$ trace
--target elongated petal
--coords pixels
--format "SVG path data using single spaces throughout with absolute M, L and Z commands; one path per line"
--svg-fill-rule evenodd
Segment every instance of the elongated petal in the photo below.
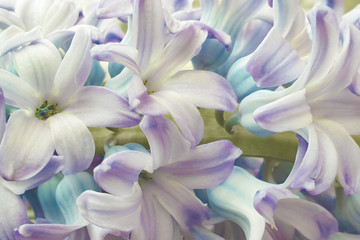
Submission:
M 285 37 L 290 30 L 291 32 L 291 29 L 292 25 L 295 20 L 297 11 L 298 9 L 298 5 L 297 1 L 289 0 L 291 1 L 283 0 L 276 0 L 274 1 L 273 2 L 273 6 L 275 14 L 274 15 L 274 27 L 280 32 L 283 37 Z
M 277 218 L 281 219 L 285 219 L 288 224 L 295 228 L 307 238 L 318 239 L 329 239 L 330 235 L 338 231 L 338 224 L 336 219 L 325 209 L 319 205 L 311 202 L 300 199 L 289 198 L 279 200 L 277 208 L 275 210 L 275 214 Z
M 278 86 L 292 81 L 298 78 L 303 71 L 305 65 L 299 58 L 295 50 L 290 46 L 289 42 L 282 37 L 275 27 L 273 28 L 255 51 L 248 63 L 246 69 L 251 74 L 258 86 L 264 88 Z
M 35 0 L 30 2 L 26 0 L 18 0 L 20 1 L 16 1 L 15 8 L 15 12 L 17 16 L 19 16 L 22 20 L 24 24 L 27 29 L 31 29 L 37 26 L 40 26 L 43 20 L 47 10 L 51 5 L 54 2 L 52 1 Z
M 105 228 L 123 231 L 130 231 L 139 223 L 140 219 L 140 209 L 141 191 L 139 186 L 138 190 L 133 194 L 125 198 L 121 198 L 108 194 L 91 191 L 86 191 L 79 196 L 77 200 L 77 204 L 81 215 L 90 222 L 98 226 Z
M 304 188 L 314 194 L 318 194 L 326 190 L 333 182 L 336 174 L 338 161 L 338 156 L 334 144 L 330 138 L 317 126 L 312 124 L 308 128 L 308 136 L 306 140 L 302 139 L 299 143 L 300 150 L 295 161 L 295 164 L 287 180 L 285 181 L 292 182 L 290 187 L 297 188 Z
M 16 195 L 1 185 L 0 186 L 0 196 L 1 194 L 0 203 L 0 239 L 15 239 L 14 234 L 14 229 L 27 222 L 27 215 L 26 208 L 23 202 L 20 197 Z
M 106 18 L 121 17 L 125 17 L 133 13 L 133 8 L 132 1 L 128 0 L 100 0 L 98 4 L 96 12 L 96 15 L 100 18 Z
M 70 28 L 72 26 L 78 21 L 80 12 L 80 4 L 75 1 L 67 1 L 55 0 L 51 6 L 47 10 L 42 23 L 42 30 L 45 35 L 58 30 Z
M 195 146 L 199 143 L 203 136 L 204 123 L 198 110 L 195 105 L 194 105 L 182 97 L 182 96 L 175 92 L 169 91 L 160 91 L 155 95 L 161 98 L 161 103 L 166 106 L 169 112 L 180 129 L 183 135 L 191 144 L 191 146 Z
M 148 80 L 150 88 L 154 85 L 156 86 L 157 82 L 165 79 L 171 76 L 177 72 L 186 64 L 190 61 L 206 38 L 208 33 L 200 28 L 194 26 L 190 26 L 190 27 L 176 34 L 169 42 L 165 47 L 162 53 L 156 61 L 150 68 L 149 72 L 144 72 L 144 78 Z
M 172 178 L 176 179 L 176 181 L 190 189 L 203 189 L 217 186 L 219 184 L 225 180 L 231 172 L 233 168 L 235 159 L 239 157 L 241 153 L 241 150 L 235 147 L 231 142 L 224 140 L 218 141 L 207 144 L 201 145 L 197 147 L 184 156 L 182 160 L 170 165 L 163 167 L 162 171 L 170 173 Z
M 146 69 L 149 64 L 154 58 L 156 60 L 164 46 L 165 37 L 164 30 L 165 23 L 162 6 L 161 0 L 148 1 L 146 0 L 135 0 L 134 5 L 133 24 L 131 25 L 132 37 L 133 44 L 139 52 L 139 66 L 141 70 Z
M 261 239 L 265 229 L 265 220 L 256 210 L 253 205 L 253 202 L 256 191 L 262 188 L 269 187 L 270 184 L 261 181 L 255 178 L 243 169 L 238 167 L 234 167 L 233 171 L 227 180 L 218 186 L 207 191 L 208 192 L 209 206 L 221 216 L 230 220 L 236 223 L 242 227 L 246 235 L 247 239 Z
M 73 232 L 83 227 L 84 226 L 78 225 L 72 225 L 52 224 L 25 224 L 21 226 L 20 226 L 16 233 L 17 235 L 16 234 L 17 239 L 24 240 L 46 240 L 50 239 L 57 240 L 62 240 L 68 236 Z
M 87 86 L 89 87 L 84 87 L 77 93 L 75 101 L 70 105 L 63 109 L 63 113 L 69 113 L 80 119 L 86 126 L 93 127 L 130 127 L 138 124 L 140 120 L 140 116 L 136 113 L 129 110 L 129 104 L 126 100 L 107 88 L 94 86 Z
M 356 160 L 360 153 L 359 147 L 351 137 L 343 126 L 331 121 L 323 120 L 318 123 L 323 130 L 330 137 L 333 142 L 340 160 L 338 166 L 337 174 L 338 180 L 343 187 L 345 194 L 353 194 L 357 192 L 359 188 L 360 180 L 359 175 L 360 163 Z
M 174 222 L 174 220 L 168 212 L 164 209 L 156 198 L 152 193 L 151 188 L 145 188 L 141 204 L 141 213 L 140 224 L 132 231 L 131 236 L 135 239 L 143 240 L 150 239 L 160 239 L 164 237 L 164 239 L 174 239 L 174 233 L 177 226 Z M 153 220 L 156 219 L 156 221 Z
M 307 103 L 305 94 L 307 90 L 303 89 L 302 91 L 297 91 L 263 106 L 257 108 L 254 112 L 254 119 L 261 127 L 270 131 L 277 132 L 287 131 L 292 130 L 296 130 L 305 127 L 310 124 L 313 120 L 309 105 Z
M 26 82 L 20 78 L 13 74 L 0 68 L 0 86 L 4 92 L 5 98 L 5 103 L 19 108 L 26 108 L 35 109 L 40 102 L 40 99 L 37 98 L 37 94 L 35 90 Z
M 0 149 L 0 171 L 2 176 L 7 180 L 25 180 L 35 175 L 39 172 L 46 166 L 54 152 L 54 146 L 50 129 L 44 121 L 38 119 L 34 116 L 29 115 L 29 113 L 23 110 L 17 110 L 9 118 L 6 131 Z M 22 137 L 19 138 L 19 133 Z
M 190 143 L 182 136 L 177 128 L 174 123 L 167 119 L 161 116 L 153 117 L 145 116 L 140 124 L 140 126 L 147 138 L 149 143 L 153 160 L 153 170 L 158 168 L 169 164 L 177 160 L 184 154 L 188 152 L 190 148 Z
M 19 28 L 14 26 L 10 26 L 10 27 L 3 31 L 0 36 L 0 40 L 1 44 L 0 49 L 0 56 L 4 55 L 10 51 L 16 49 L 16 48 L 24 46 L 34 41 L 39 40 L 43 38 L 43 37 L 39 27 L 35 28 L 27 32 L 25 32 L 21 29 Z
M 53 85 L 54 77 L 59 66 L 62 60 L 59 52 L 53 44 L 46 40 L 42 40 L 42 41 L 25 47 L 18 51 L 13 54 L 14 58 L 14 62 L 15 68 L 20 78 L 21 78 L 25 81 L 39 93 L 41 99 L 46 100 L 48 99 L 52 89 Z
M 299 78 L 296 82 L 299 86 L 303 86 L 311 80 L 311 83 L 314 84 L 321 82 L 326 75 L 332 67 L 335 56 L 337 52 L 339 33 L 338 23 L 335 15 L 332 10 L 326 7 L 322 6 L 317 6 L 310 12 L 309 19 L 312 31 L 312 35 L 313 43 L 310 58 L 305 69 L 303 74 Z
M 0 87 L 0 142 L 2 141 L 6 127 L 6 115 L 5 102 L 3 90 Z
M 54 176 L 61 171 L 63 167 L 64 161 L 63 157 L 59 156 L 53 156 L 45 167 L 38 173 L 34 176 L 27 180 L 21 181 L 6 181 L 2 179 L 0 179 L 1 184 L 9 189 L 13 192 L 18 195 L 22 194 L 27 190 L 28 190 L 32 189 L 49 180 Z
M 68 174 L 84 170 L 88 168 L 93 160 L 95 149 L 94 141 L 91 134 L 86 126 L 76 117 L 72 115 L 68 114 L 59 113 L 49 118 L 48 122 L 51 130 L 56 152 L 60 155 L 64 156 L 65 163 L 63 171 L 64 174 Z
M 137 183 L 140 174 L 142 170 L 143 170 L 152 164 L 152 160 L 150 155 L 142 152 L 136 151 L 123 151 L 113 154 L 104 160 L 99 166 L 95 168 L 94 173 L 94 177 L 97 183 L 106 191 L 114 195 L 122 197 L 123 196 L 127 196 L 135 193 L 133 192 L 138 191 L 138 187 Z
M 114 62 L 123 65 L 127 67 L 136 74 L 140 76 L 140 71 L 137 65 L 138 57 L 138 52 L 135 48 L 119 43 L 108 43 L 106 44 L 94 46 L 91 50 L 91 54 L 94 59 L 101 61 Z
M 154 176 L 152 184 L 157 186 L 152 187 L 152 192 L 163 207 L 167 210 L 183 229 L 187 229 L 193 226 L 202 226 L 202 221 L 210 219 L 206 205 L 201 202 L 195 195 L 193 192 L 174 180 L 169 178 L 164 175 L 157 172 Z
M 203 71 L 187 71 L 181 71 L 176 74 L 167 80 L 166 84 L 160 90 L 167 90 L 176 92 L 195 105 L 199 107 L 221 110 L 229 112 L 233 112 L 237 107 L 237 98 L 231 86 L 228 81 L 219 75 L 211 72 Z
M 92 65 L 92 59 L 90 53 L 91 44 L 89 32 L 87 32 L 85 28 L 79 28 L 77 32 L 76 32 L 69 48 L 61 63 L 55 76 L 54 85 L 54 94 L 59 96 L 60 103 L 65 103 L 72 94 L 77 90 L 84 85 L 90 73 Z

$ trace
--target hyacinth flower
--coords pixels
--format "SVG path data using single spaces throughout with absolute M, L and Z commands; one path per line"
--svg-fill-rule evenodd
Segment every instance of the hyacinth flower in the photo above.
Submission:
M 15 235 L 17 240 L 27 239 L 46 240 L 50 239 L 61 240 L 66 238 L 79 240 L 96 239 L 103 239 L 111 231 L 102 229 L 89 223 L 84 219 L 81 216 L 76 205 L 76 200 L 79 195 L 86 190 L 100 191 L 92 176 L 86 172 L 80 172 L 78 173 L 62 176 L 57 175 L 49 181 L 39 186 L 37 190 L 37 197 L 40 204 L 40 208 L 45 218 L 37 218 L 35 223 L 27 223 L 17 227 Z
M 345 190 L 346 194 L 353 193 L 358 189 L 359 179 L 358 175 L 359 162 L 355 160 L 360 153 L 360 149 L 349 134 L 359 134 L 355 119 L 360 114 L 357 110 L 360 99 L 351 93 L 348 89 L 354 75 L 359 66 L 360 59 L 358 53 L 360 32 L 352 26 L 342 22 L 339 28 L 336 16 L 332 10 L 324 6 L 318 6 L 312 10 L 309 16 L 309 20 L 312 30 L 313 44 L 310 58 L 304 71 L 292 85 L 286 89 L 274 91 L 259 91 L 250 95 L 241 102 L 239 110 L 241 124 L 256 135 L 263 136 L 270 135 L 275 132 L 290 131 L 296 131 L 299 136 L 299 145 L 297 157 L 292 171 L 286 181 L 292 188 L 303 188 L 314 194 L 320 193 L 328 188 L 337 174 L 338 180 Z
M 131 107 L 140 114 L 154 116 L 164 115 L 170 113 L 185 137 L 194 146 L 198 144 L 202 137 L 204 124 L 197 107 L 216 109 L 231 112 L 235 110 L 237 106 L 235 93 L 228 82 L 220 76 L 211 72 L 190 70 L 180 70 L 184 65 L 188 63 L 197 52 L 208 35 L 207 31 L 196 25 L 191 25 L 178 33 L 167 35 L 161 1 L 135 0 L 135 8 L 130 33 L 132 42 L 136 49 L 120 44 L 108 44 L 96 46 L 91 50 L 96 60 L 105 60 L 122 64 L 128 67 L 118 75 L 107 82 L 106 86 L 118 92 L 124 93 L 128 96 Z
M 203 189 L 215 186 L 224 181 L 233 168 L 234 161 L 242 152 L 230 142 L 222 140 L 191 148 L 189 142 L 182 136 L 174 123 L 163 117 L 157 117 L 145 116 L 140 125 L 149 142 L 151 152 L 128 150 L 112 154 L 101 163 L 94 171 L 95 181 L 108 193 L 99 193 L 87 191 L 80 195 L 77 201 L 82 216 L 90 222 L 103 228 L 130 232 L 131 239 L 181 239 L 180 230 L 187 234 L 192 226 L 201 226 L 202 221 L 209 218 L 207 208 L 193 193 L 192 189 Z
M 1 176 L 8 180 L 24 180 L 33 176 L 46 166 L 55 151 L 60 156 L 64 156 L 63 174 L 68 174 L 86 169 L 91 163 L 95 152 L 94 141 L 87 126 L 98 127 L 127 127 L 136 125 L 140 121 L 138 114 L 129 111 L 129 106 L 128 102 L 107 88 L 92 86 L 83 87 L 91 69 L 92 61 L 90 54 L 91 41 L 88 33 L 84 29 L 80 29 L 75 35 L 70 47 L 63 59 L 55 46 L 46 40 L 39 41 L 13 52 L 15 70 L 18 76 L 4 70 L 0 70 L 0 85 L 3 89 L 6 103 L 19 109 L 10 116 L 0 149 L 0 167 Z M 22 138 L 17 138 L 20 133 Z
M 1 221 L 0 230 L 0 239 L 15 239 L 14 233 L 14 229 L 25 223 L 28 221 L 26 207 L 19 195 L 23 194 L 27 190 L 31 189 L 50 179 L 54 175 L 60 171 L 63 164 L 63 157 L 55 156 L 50 160 L 48 165 L 41 171 L 33 177 L 25 181 L 7 181 L 0 177 L 0 223 Z M 5 115 L 5 105 L 4 96 L 2 91 L 0 88 L 0 143 L 6 130 Z
M 210 207 L 221 216 L 232 221 L 241 226 L 244 231 L 247 240 L 268 239 L 297 239 L 303 237 L 306 239 L 323 240 L 328 239 L 330 235 L 338 231 L 338 224 L 335 218 L 325 209 L 319 205 L 299 198 L 296 195 L 280 185 L 271 184 L 260 180 L 251 175 L 245 170 L 239 167 L 234 167 L 233 171 L 229 177 L 221 184 L 214 188 L 208 189 L 208 199 Z

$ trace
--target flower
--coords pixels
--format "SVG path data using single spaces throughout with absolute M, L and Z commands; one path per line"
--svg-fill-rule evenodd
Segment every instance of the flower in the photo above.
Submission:
M 84 170 L 90 165 L 94 155 L 94 140 L 86 126 L 99 127 L 105 126 L 126 127 L 136 125 L 140 120 L 138 114 L 129 111 L 127 101 L 108 89 L 94 86 L 83 87 L 91 68 L 92 61 L 89 50 L 91 44 L 89 36 L 84 29 L 79 29 L 75 36 L 69 49 L 63 60 L 55 46 L 46 40 L 36 42 L 13 53 L 15 69 L 19 76 L 0 69 L 0 85 L 3 89 L 6 103 L 13 106 L 20 108 L 10 116 L 4 138 L 0 148 L 0 173 L 6 180 L 25 180 L 35 175 L 46 166 L 54 151 L 65 158 L 63 173 L 67 174 Z M 17 138 L 20 133 L 22 138 Z
M 198 146 L 194 149 L 190 148 L 190 143 L 182 137 L 179 131 L 171 121 L 161 117 L 155 117 L 145 116 L 140 125 L 150 144 L 151 154 L 140 151 L 127 150 L 112 154 L 101 163 L 94 171 L 95 180 L 107 193 L 98 193 L 87 191 L 80 195 L 77 202 L 82 216 L 90 222 L 104 228 L 131 232 L 131 239 L 175 239 L 180 238 L 180 229 L 188 234 L 191 227 L 201 225 L 202 221 L 208 218 L 207 208 L 191 191 L 196 188 L 202 189 L 217 185 L 225 179 L 233 167 L 234 160 L 241 154 L 240 150 L 232 145 L 230 141 L 219 141 Z

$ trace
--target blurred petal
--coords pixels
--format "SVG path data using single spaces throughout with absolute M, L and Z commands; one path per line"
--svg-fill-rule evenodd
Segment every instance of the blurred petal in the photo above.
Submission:
M 14 229 L 27 222 L 27 213 L 26 208 L 21 198 L 5 188 L 0 184 L 0 223 L 1 221 L 0 228 L 0 239 L 15 239 L 14 233 Z
M 184 154 L 188 152 L 190 148 L 190 144 L 180 133 L 178 129 L 173 122 L 161 116 L 155 117 L 145 116 L 140 124 L 140 126 L 145 135 L 148 140 L 150 147 L 153 160 L 153 171 L 160 167 L 165 166 L 178 159 Z
M 0 171 L 2 176 L 7 180 L 26 180 L 40 172 L 47 164 L 54 152 L 54 146 L 50 129 L 44 121 L 38 119 L 34 116 L 29 116 L 29 113 L 23 110 L 17 110 L 10 116 L 1 146 L 0 151 Z M 21 138 L 18 137 L 20 133 Z
M 129 110 L 129 104 L 126 100 L 107 88 L 94 86 L 87 86 L 89 87 L 84 87 L 78 92 L 76 97 L 72 104 L 64 108 L 62 112 L 65 113 L 69 113 L 80 119 L 86 126 L 93 127 L 130 127 L 138 124 L 140 120 L 140 116 L 136 113 Z
M 98 4 L 96 12 L 96 15 L 100 18 L 106 18 L 121 17 L 125 17 L 132 14 L 134 10 L 133 11 L 132 1 L 130 0 L 100 0 Z
M 179 161 L 161 168 L 161 171 L 171 174 L 171 177 L 181 184 L 190 189 L 204 189 L 217 186 L 226 179 L 233 169 L 235 159 L 239 157 L 241 153 L 241 150 L 235 147 L 230 141 L 222 140 L 198 146 L 187 154 Z
M 52 134 L 54 141 L 55 149 L 58 154 L 64 156 L 65 163 L 63 171 L 64 174 L 68 174 L 80 171 L 87 169 L 90 165 L 93 159 L 95 151 L 95 147 L 93 138 L 90 132 L 86 126 L 76 117 L 72 115 L 63 113 L 59 113 L 49 118 L 48 122 L 51 129 Z
M 63 240 L 73 232 L 80 228 L 84 227 L 80 225 L 74 225 L 52 224 L 23 224 L 16 232 L 16 239 L 23 240 L 50 240 L 48 239 L 57 240 Z
M 0 142 L 2 141 L 6 127 L 6 113 L 5 102 L 3 90 L 0 87 Z

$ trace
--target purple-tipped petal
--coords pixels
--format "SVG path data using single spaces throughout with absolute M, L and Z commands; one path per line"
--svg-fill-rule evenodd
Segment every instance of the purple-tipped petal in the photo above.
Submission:
M 29 190 L 36 187 L 45 182 L 49 180 L 62 170 L 64 162 L 64 160 L 62 156 L 53 156 L 45 167 L 38 173 L 34 176 L 27 180 L 21 181 L 6 181 L 0 178 L 0 183 L 4 186 L 11 190 L 13 192 L 18 195 L 22 194 L 27 190 Z
M 233 168 L 235 159 L 239 157 L 241 153 L 241 150 L 235 147 L 230 141 L 223 140 L 221 141 L 214 142 L 207 144 L 201 145 L 192 150 L 188 153 L 179 161 L 161 168 L 163 172 L 169 173 L 176 181 L 190 189 L 204 189 L 216 186 L 225 180 L 231 172 Z
M 136 192 L 126 197 L 122 198 L 117 197 L 109 194 L 104 193 L 100 193 L 92 191 L 86 191 L 79 196 L 77 200 L 77 205 L 79 208 L 80 213 L 85 219 L 94 224 L 100 227 L 117 230 L 124 231 L 130 231 L 139 223 L 140 219 L 140 213 L 141 207 L 140 203 L 142 194 L 139 186 Z
M 276 132 L 280 132 L 299 129 L 305 127 L 310 124 L 313 120 L 311 110 L 306 100 L 306 91 L 304 88 L 303 90 L 288 94 L 288 95 L 256 109 L 253 114 L 255 120 L 261 127 L 270 131 Z
M 21 225 L 27 222 L 27 211 L 25 206 L 23 202 L 20 197 L 16 195 L 4 187 L 0 183 L 0 223 L 1 221 L 0 228 L 0 239 L 15 239 L 14 230 Z
M 206 205 L 201 202 L 195 195 L 193 192 L 179 183 L 172 179 L 168 178 L 166 174 L 161 174 L 161 172 L 156 172 L 153 179 L 151 191 L 155 196 L 162 206 L 167 210 L 183 229 L 187 229 L 193 226 L 202 226 L 202 221 L 210 219 Z
M 219 75 L 214 73 L 205 71 L 196 70 L 194 71 L 181 71 L 177 73 L 173 76 L 167 80 L 166 84 L 160 90 L 167 90 L 176 92 L 189 101 L 198 107 L 221 110 L 229 112 L 234 112 L 238 105 L 237 102 L 237 98 L 235 93 L 228 81 Z
M 301 87 L 305 86 L 305 84 L 311 80 L 311 84 L 316 84 L 320 83 L 327 74 L 333 65 L 334 59 L 337 53 L 338 47 L 339 31 L 338 22 L 334 13 L 331 9 L 323 6 L 317 6 L 310 12 L 309 19 L 311 27 L 313 43 L 310 58 L 304 71 L 304 72 L 295 83 L 296 84 Z
M 76 97 L 72 104 L 63 109 L 63 113 L 69 113 L 80 119 L 86 126 L 93 127 L 130 127 L 138 124 L 140 120 L 140 116 L 136 113 L 129 110 L 129 103 L 123 98 L 109 89 L 103 87 L 91 86 L 84 87 L 78 92 Z
M 299 198 L 289 190 L 285 188 L 277 187 L 272 187 L 270 188 L 262 189 L 257 192 L 254 198 L 254 207 L 272 226 L 277 227 L 274 218 L 274 212 L 277 206 L 280 199 L 295 198 Z
M 288 224 L 295 228 L 308 239 L 319 239 L 323 240 L 328 239 L 330 235 L 338 231 L 338 224 L 336 219 L 325 209 L 319 205 L 302 199 L 287 198 L 279 200 L 279 201 L 274 213 L 277 218 L 281 219 L 285 219 Z
M 7 180 L 25 180 L 35 175 L 46 166 L 54 152 L 54 146 L 50 129 L 46 122 L 38 119 L 34 116 L 24 110 L 17 110 L 10 116 L 1 146 L 0 151 L 0 168 L 1 176 Z M 18 138 L 20 134 L 22 138 Z
M 300 59 L 296 52 L 287 40 L 284 39 L 276 28 L 273 28 L 256 50 L 247 64 L 246 70 L 251 74 L 258 86 L 263 88 L 279 86 L 290 82 L 298 78 L 305 68 L 305 64 Z
M 168 212 L 164 209 L 156 198 L 152 193 L 151 188 L 147 189 L 144 189 L 144 192 L 142 200 L 140 224 L 135 228 L 131 234 L 132 239 L 139 239 L 143 240 L 148 239 L 162 239 L 160 238 L 169 239 L 178 239 L 174 237 L 174 233 L 178 227 L 174 222 L 174 220 Z M 156 221 L 153 220 L 156 219 Z
M 121 64 L 127 67 L 136 74 L 140 76 L 140 71 L 137 65 L 138 57 L 138 52 L 135 48 L 119 43 L 108 43 L 106 44 L 94 46 L 91 50 L 91 54 L 93 58 L 99 61 L 115 62 L 116 63 Z
M 50 224 L 42 223 L 44 224 L 39 223 L 41 224 L 25 224 L 19 227 L 20 228 L 16 230 L 16 239 L 23 240 L 46 240 L 50 239 L 55 240 L 62 240 L 66 238 L 68 236 L 75 231 L 85 226 L 80 225 L 72 225 L 54 224 Z
M 360 163 L 356 160 L 360 153 L 360 148 L 356 143 L 351 137 L 344 127 L 339 124 L 338 123 L 326 120 L 321 120 L 318 124 L 321 128 L 330 137 L 333 142 L 339 157 L 339 161 L 337 173 L 338 180 L 343 187 L 345 194 L 354 194 L 358 192 L 360 181 L 360 172 L 359 174 L 360 167 Z M 328 161 L 326 164 L 330 164 Z
M 68 174 L 85 170 L 89 167 L 93 159 L 95 151 L 95 146 L 93 138 L 90 132 L 84 123 L 76 117 L 72 115 L 63 113 L 59 113 L 49 118 L 48 123 L 51 129 L 53 139 L 56 151 L 59 155 L 63 155 L 65 162 L 63 172 L 64 174 Z
M 161 116 L 155 117 L 145 116 L 140 124 L 140 126 L 147 138 L 149 143 L 153 160 L 153 170 L 158 169 L 159 167 L 167 165 L 174 161 L 178 159 L 184 154 L 188 152 L 190 148 L 190 144 L 180 133 L 178 129 L 173 122 Z
M 114 195 L 119 196 L 126 196 L 135 192 L 133 191 L 139 191 L 137 182 L 139 178 L 141 171 L 147 168 L 152 165 L 152 160 L 150 155 L 142 152 L 136 151 L 123 151 L 113 154 L 104 160 L 99 166 L 95 168 L 94 173 L 94 177 L 97 183 L 106 191 Z

